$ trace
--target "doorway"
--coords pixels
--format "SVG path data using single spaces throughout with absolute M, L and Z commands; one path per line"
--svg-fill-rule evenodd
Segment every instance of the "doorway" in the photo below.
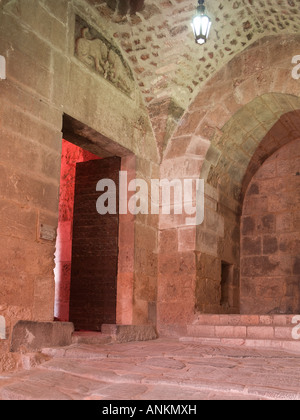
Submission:
M 55 320 L 61 322 L 74 322 L 76 330 L 99 331 L 103 323 L 132 325 L 133 319 L 134 259 L 135 218 L 130 214 L 118 215 L 118 200 L 116 200 L 117 214 L 110 219 L 98 214 L 96 205 L 101 193 L 96 191 L 96 186 L 100 179 L 110 179 L 115 182 L 118 198 L 119 171 L 127 171 L 128 183 L 135 179 L 135 155 L 106 137 L 69 116 L 64 115 L 61 178 L 58 231 L 56 244 L 55 267 Z M 103 290 L 103 285 L 107 285 L 107 289 Z M 90 206 L 90 212 L 85 213 Z

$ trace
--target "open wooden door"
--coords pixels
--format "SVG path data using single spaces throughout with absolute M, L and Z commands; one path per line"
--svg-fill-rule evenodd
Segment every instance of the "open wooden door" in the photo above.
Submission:
M 118 262 L 119 211 L 118 205 L 119 189 L 119 174 L 121 162 L 120 158 L 115 157 L 76 164 L 76 170 L 73 234 L 70 304 L 70 322 L 74 323 L 76 330 L 101 331 L 102 324 L 116 324 L 116 309 Z M 102 179 L 110 179 L 115 182 L 117 189 L 117 215 L 110 214 L 102 215 L 97 213 L 96 203 L 101 193 L 96 191 L 97 183 Z

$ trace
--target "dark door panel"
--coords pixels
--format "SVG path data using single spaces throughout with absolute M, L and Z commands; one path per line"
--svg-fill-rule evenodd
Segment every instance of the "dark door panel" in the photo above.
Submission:
M 119 194 L 119 174 L 121 162 L 120 158 L 109 158 L 101 160 L 92 161 L 77 164 L 76 169 L 73 233 L 71 281 L 70 302 L 70 321 L 74 323 L 76 330 L 100 331 L 102 324 L 116 324 L 116 308 L 118 261 L 118 233 L 119 227 L 118 204 L 117 205 L 117 215 L 99 215 L 96 208 L 96 203 L 101 193 L 96 192 L 97 183 L 102 179 L 110 179 L 115 182 L 117 189 L 117 203 Z

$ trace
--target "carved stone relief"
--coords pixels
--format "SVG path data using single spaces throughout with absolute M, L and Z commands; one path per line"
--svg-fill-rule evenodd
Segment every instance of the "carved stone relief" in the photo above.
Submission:
M 131 97 L 134 90 L 134 79 L 131 71 L 118 49 L 107 40 L 98 32 L 77 15 L 76 17 L 75 51 L 76 57 L 116 87 Z

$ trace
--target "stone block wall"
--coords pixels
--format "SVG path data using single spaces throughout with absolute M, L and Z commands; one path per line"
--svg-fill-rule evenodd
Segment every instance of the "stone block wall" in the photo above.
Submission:
M 139 214 L 135 216 L 135 229 L 134 233 L 135 237 L 134 245 L 135 265 L 135 279 L 133 291 L 133 296 L 135 311 L 133 315 L 133 324 L 150 323 L 156 324 L 157 281 L 158 259 L 158 226 L 159 216 L 154 214 L 150 214 L 151 200 L 150 191 L 151 193 L 151 179 L 159 179 L 159 166 L 146 160 L 145 158 L 138 158 L 136 164 L 136 179 L 145 181 L 148 187 L 148 214 Z M 138 206 L 142 203 L 138 202 Z
M 1 190 L 0 207 L 0 247 L 1 251 L 0 266 L 1 287 L 0 294 L 0 313 L 6 318 L 7 340 L 0 340 L 0 369 L 13 369 L 19 364 L 18 356 L 8 353 L 13 326 L 20 320 L 53 322 L 54 312 L 54 295 L 55 291 L 54 276 L 55 233 L 58 225 L 58 210 L 62 140 L 63 115 L 67 114 L 104 136 L 107 145 L 111 140 L 123 152 L 143 158 L 150 168 L 158 168 L 158 152 L 147 112 L 136 88 L 131 98 L 89 68 L 74 55 L 76 14 L 101 32 L 103 22 L 85 1 L 11 0 L 0 2 L 0 52 L 7 60 L 7 79 L 0 81 L 0 183 Z M 154 300 L 145 293 L 143 298 L 146 303 L 136 312 L 135 319 L 138 323 L 148 322 L 148 303 Z M 53 236 L 46 239 L 40 232 L 42 225 L 47 226 Z M 150 225 L 143 219 L 138 222 L 136 233 Z M 109 42 L 115 42 L 108 29 L 104 35 Z M 132 288 L 139 278 L 131 274 Z M 155 239 L 156 231 L 154 220 L 151 228 Z M 153 239 L 150 246 L 154 247 L 157 242 Z M 140 169 L 142 173 L 146 164 Z
M 300 310 L 300 261 L 299 257 L 300 241 L 299 211 L 300 195 L 300 140 L 298 139 L 286 145 L 268 159 L 258 171 L 252 180 L 247 190 L 244 203 L 241 230 L 241 312 L 247 314 L 298 314 Z

